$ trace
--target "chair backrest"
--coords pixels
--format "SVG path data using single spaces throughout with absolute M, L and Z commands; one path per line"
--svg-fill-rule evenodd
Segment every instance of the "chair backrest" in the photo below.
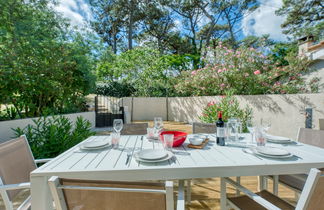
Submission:
M 296 210 L 318 210 L 323 209 L 324 205 L 324 177 L 323 172 L 317 169 L 311 169 L 300 197 L 300 198 L 296 206 Z
M 158 210 L 166 210 L 173 209 L 174 205 L 173 198 L 173 182 L 167 182 L 166 186 L 164 183 L 122 182 L 104 181 L 84 180 L 60 179 L 57 177 L 51 177 L 49 180 L 49 185 L 57 210 L 65 209 L 92 210 L 100 209 L 103 210 L 107 209 L 122 210 L 149 210 L 153 209 Z
M 131 123 L 127 124 L 124 124 L 123 128 L 121 132 L 122 135 L 143 135 L 147 134 L 148 123 Z
M 216 125 L 213 123 L 203 123 L 193 122 L 192 128 L 192 132 L 193 134 L 198 133 L 216 133 Z
M 30 182 L 30 172 L 37 168 L 31 151 L 29 145 L 25 136 L 20 137 L 15 139 L 10 140 L 0 144 L 0 177 L 4 185 L 5 184 L 15 184 L 25 182 Z M 11 200 L 20 190 L 13 190 L 8 193 Z
M 297 139 L 300 142 L 307 144 L 324 148 L 324 130 L 315 130 L 308 128 L 300 128 L 299 131 Z
M 320 130 L 324 130 L 324 119 L 319 119 L 319 128 Z

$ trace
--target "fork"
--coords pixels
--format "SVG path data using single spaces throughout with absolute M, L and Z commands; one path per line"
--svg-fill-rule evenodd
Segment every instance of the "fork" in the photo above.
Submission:
M 129 150 L 127 150 L 127 158 L 125 164 L 126 165 L 127 165 L 130 159 L 131 155 L 131 151 Z

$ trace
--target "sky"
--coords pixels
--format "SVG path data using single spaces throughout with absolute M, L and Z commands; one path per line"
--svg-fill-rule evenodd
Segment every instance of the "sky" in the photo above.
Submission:
M 275 15 L 275 11 L 282 6 L 282 0 L 259 0 L 260 4 L 261 4 L 259 8 L 252 13 L 249 14 L 244 17 L 240 24 L 242 29 L 241 38 L 250 35 L 261 36 L 264 34 L 269 34 L 271 38 L 277 41 L 286 41 L 287 39 L 286 35 L 282 34 L 282 30 L 280 27 L 285 18 L 285 17 Z M 91 9 L 89 5 L 86 0 L 60 0 L 60 4 L 55 7 L 56 11 L 60 12 L 65 17 L 71 20 L 71 24 L 77 26 L 84 26 L 87 20 L 91 19 Z M 181 21 L 177 20 L 175 21 L 179 23 Z

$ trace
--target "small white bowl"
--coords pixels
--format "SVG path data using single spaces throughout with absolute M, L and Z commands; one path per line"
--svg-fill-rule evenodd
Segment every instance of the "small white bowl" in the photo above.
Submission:
M 201 138 L 205 139 L 209 137 L 208 136 L 207 134 L 194 134 L 193 137 L 196 138 Z
M 189 142 L 193 145 L 201 145 L 202 143 L 205 139 L 203 138 L 189 138 Z

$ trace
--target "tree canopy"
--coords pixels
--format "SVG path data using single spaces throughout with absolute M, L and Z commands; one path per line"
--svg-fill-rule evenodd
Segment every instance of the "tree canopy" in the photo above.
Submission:
M 292 36 L 298 37 L 312 35 L 318 38 L 323 37 L 324 25 L 324 5 L 323 1 L 319 0 L 283 0 L 283 6 L 275 12 L 279 15 L 286 15 L 287 17 L 282 25 L 285 34 L 294 35 Z
M 94 65 L 90 55 L 92 50 L 88 45 L 85 34 L 81 34 L 70 30 L 68 23 L 57 14 L 49 5 L 49 1 L 44 0 L 26 1 L 7 0 L 9 1 L 0 1 L 0 100 L 0 104 L 12 104 L 20 117 L 25 116 L 29 117 L 38 116 L 48 112 L 64 112 L 70 109 L 78 109 L 85 105 L 81 96 L 87 95 L 93 86 L 95 80 L 92 71 Z

